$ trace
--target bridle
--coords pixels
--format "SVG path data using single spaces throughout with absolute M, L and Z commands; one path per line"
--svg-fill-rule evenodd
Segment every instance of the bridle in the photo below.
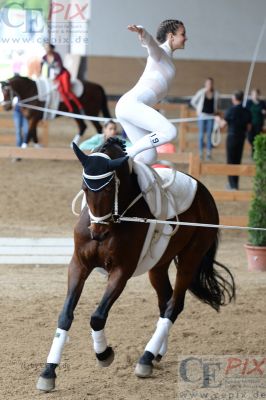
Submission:
M 88 204 L 87 204 L 89 216 L 90 216 L 91 223 L 96 224 L 108 224 L 111 222 L 118 222 L 119 217 L 118 208 L 118 194 L 120 182 L 119 178 L 117 176 L 115 171 L 108 172 L 110 173 L 104 174 L 104 175 L 111 174 L 112 174 L 112 176 L 110 180 L 99 190 L 101 190 L 106 186 L 111 183 L 112 179 L 116 180 L 115 181 L 115 190 L 114 205 L 112 209 L 112 211 L 105 215 L 100 217 L 95 216 L 91 211 Z M 93 179 L 102 179 L 103 175 L 102 175 L 100 175 Z M 83 170 L 83 176 L 85 177 L 89 177 L 84 172 Z M 85 185 L 86 183 L 84 179 Z
M 112 171 L 114 175 L 115 183 L 115 189 L 114 204 L 111 212 L 103 216 L 99 217 L 96 216 L 92 213 L 86 200 L 87 205 L 91 223 L 94 224 L 104 224 L 108 225 L 111 223 L 119 223 L 121 222 L 121 218 L 123 218 L 127 211 L 143 196 L 142 192 L 139 193 L 124 211 L 120 214 L 119 213 L 118 196 L 120 181 L 115 171 Z M 110 184 L 111 180 L 106 184 Z
M 101 216 L 95 216 L 91 211 L 86 198 L 86 202 L 88 209 L 88 211 L 90 218 L 92 224 L 104 224 L 117 223 L 121 222 L 120 220 L 125 214 L 144 194 L 140 193 L 136 197 L 123 212 L 119 215 L 119 207 L 118 200 L 120 181 L 117 175 L 115 170 L 110 171 L 104 174 L 96 175 L 87 175 L 83 169 L 83 180 L 88 189 L 97 192 L 102 190 L 111 183 L 114 178 L 115 184 L 115 189 L 114 202 L 113 206 L 111 210 L 108 214 Z M 85 179 L 96 180 L 102 179 L 110 177 L 101 187 L 96 190 L 91 188 Z M 109 158 L 109 156 L 103 153 L 96 154 L 105 158 Z M 91 156 L 95 156 L 94 152 Z

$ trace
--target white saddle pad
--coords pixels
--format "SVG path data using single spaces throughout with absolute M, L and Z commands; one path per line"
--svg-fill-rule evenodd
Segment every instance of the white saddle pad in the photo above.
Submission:
M 137 175 L 140 188 L 152 214 L 158 219 L 171 219 L 175 217 L 178 220 L 177 216 L 187 210 L 191 205 L 195 196 L 197 188 L 197 181 L 185 174 L 169 168 L 151 168 L 144 164 L 133 161 L 133 170 Z M 133 276 L 137 276 L 146 272 L 154 267 L 159 261 L 163 255 L 170 241 L 172 232 L 175 227 L 168 224 L 163 225 L 151 223 L 141 253 L 138 264 Z
M 38 100 L 41 101 L 45 102 L 44 108 L 56 110 L 58 110 L 59 105 L 60 101 L 60 95 L 57 89 L 57 85 L 54 81 L 47 78 L 41 77 L 36 80 L 37 91 L 38 93 Z M 43 115 L 43 119 L 46 120 L 50 120 L 55 118 L 57 114 L 51 113 L 48 111 L 44 111 Z
M 197 181 L 189 176 L 181 172 L 168 168 L 156 168 L 154 169 L 142 163 L 134 161 L 133 164 L 133 170 L 137 175 L 140 188 L 149 207 L 152 214 L 157 218 L 163 218 L 170 219 L 182 213 L 188 209 L 192 203 L 197 189 Z M 165 216 L 165 208 L 167 209 L 166 216 Z
M 60 95 L 57 89 L 57 85 L 54 80 L 49 79 L 44 77 L 41 77 L 36 80 L 36 84 L 38 93 L 38 97 L 39 101 L 44 101 L 45 105 L 44 107 L 49 109 L 58 110 L 60 102 L 62 100 Z M 76 79 L 71 82 L 71 90 L 77 97 L 81 97 L 83 93 L 84 89 L 84 85 L 80 80 Z M 55 118 L 56 114 L 45 111 L 44 114 L 43 119 L 51 119 Z
M 82 81 L 78 79 L 76 79 L 71 81 L 71 89 L 74 94 L 78 97 L 81 97 L 84 91 L 84 85 Z

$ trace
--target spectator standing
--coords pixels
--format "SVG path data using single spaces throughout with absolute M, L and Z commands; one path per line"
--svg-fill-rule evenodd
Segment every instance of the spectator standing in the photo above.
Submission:
M 227 125 L 228 131 L 226 142 L 226 148 L 227 164 L 240 164 L 241 162 L 244 144 L 247 132 L 249 132 L 251 128 L 251 123 L 252 119 L 251 112 L 247 108 L 242 106 L 243 98 L 243 91 L 236 91 L 232 97 L 232 101 L 233 105 L 226 111 L 224 118 L 216 117 L 221 129 Z M 227 188 L 230 190 L 239 190 L 239 176 L 228 176 L 228 183 Z
M 20 107 L 18 103 L 20 98 L 16 97 L 15 97 L 13 101 L 13 107 L 14 105 L 13 118 L 15 127 L 16 141 L 16 146 L 19 147 L 24 147 L 24 144 L 27 143 L 28 129 L 29 129 L 28 122 L 27 118 L 22 114 Z
M 208 119 L 208 117 L 213 117 L 216 112 L 218 107 L 218 92 L 214 88 L 214 82 L 213 78 L 207 78 L 205 82 L 204 87 L 197 91 L 195 95 L 191 98 L 191 104 L 196 110 L 197 114 L 199 118 L 198 122 L 199 134 L 199 154 L 201 159 L 203 159 L 204 139 L 205 132 L 207 136 L 206 149 L 206 158 L 211 159 L 212 144 L 211 139 L 213 128 L 214 122 L 213 118 Z
M 25 143 L 27 143 L 28 132 L 29 128 L 27 118 L 23 114 L 19 105 L 19 97 L 15 96 L 13 99 L 13 119 L 15 128 L 16 142 L 16 147 L 24 147 Z M 12 55 L 12 69 L 15 76 L 19 76 L 25 69 L 25 60 L 23 56 L 23 51 L 14 51 Z
M 252 126 L 250 131 L 248 134 L 248 140 L 251 146 L 251 154 L 253 158 L 254 147 L 253 144 L 256 136 L 261 133 L 263 128 L 265 115 L 266 113 L 266 103 L 261 100 L 260 99 L 260 90 L 258 89 L 253 89 L 251 92 L 251 98 L 247 103 L 246 107 L 250 110 L 252 117 Z

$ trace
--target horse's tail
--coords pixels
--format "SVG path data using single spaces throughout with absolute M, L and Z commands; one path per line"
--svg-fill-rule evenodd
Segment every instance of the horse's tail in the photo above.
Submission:
M 111 118 L 111 116 L 108 106 L 107 97 L 104 89 L 100 85 L 102 93 L 102 98 L 101 109 L 102 113 L 105 118 Z
M 203 258 L 199 267 L 198 271 L 192 284 L 189 288 L 190 291 L 203 302 L 208 304 L 218 312 L 221 306 L 230 303 L 235 297 L 235 282 L 233 276 L 227 267 L 215 260 L 215 256 L 217 251 L 219 239 L 219 233 L 217 233 L 216 239 Z M 223 269 L 223 271 L 228 276 L 227 279 L 216 270 L 214 265 L 216 265 Z

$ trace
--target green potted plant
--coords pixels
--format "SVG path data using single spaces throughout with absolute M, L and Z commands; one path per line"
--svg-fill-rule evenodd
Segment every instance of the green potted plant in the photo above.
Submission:
M 256 166 L 256 172 L 254 180 L 254 196 L 249 211 L 249 227 L 266 228 L 266 135 L 260 134 L 255 139 L 255 147 L 254 158 Z M 257 231 L 249 230 L 249 242 L 246 246 L 245 245 L 248 259 L 248 269 L 253 270 L 266 271 L 266 231 Z

